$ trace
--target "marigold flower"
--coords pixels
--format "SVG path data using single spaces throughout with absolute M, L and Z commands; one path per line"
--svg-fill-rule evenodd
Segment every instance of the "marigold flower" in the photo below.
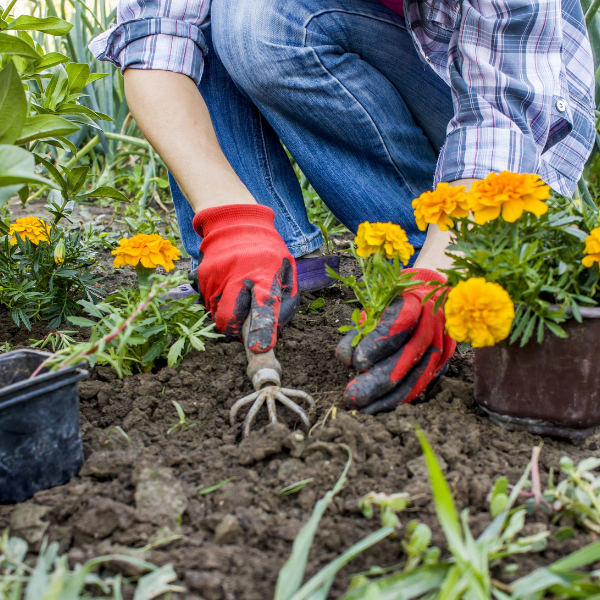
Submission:
M 364 222 L 359 225 L 355 243 L 357 246 L 357 254 L 364 258 L 376 252 L 381 246 L 384 249 L 386 258 L 391 259 L 397 254 L 400 261 L 406 265 L 411 257 L 414 253 L 414 248 L 408 241 L 406 233 L 399 225 L 388 223 L 374 223 Z
M 492 173 L 483 180 L 474 183 L 468 195 L 469 208 L 473 211 L 475 222 L 480 225 L 498 218 L 501 211 L 504 220 L 511 224 L 521 217 L 524 211 L 530 212 L 539 217 L 548 211 L 548 206 L 544 201 L 550 197 L 550 188 L 536 174 L 518 174 L 505 171 L 499 174 Z
M 51 227 L 45 223 L 41 218 L 30 216 L 16 219 L 15 223 L 10 226 L 9 231 L 7 235 L 12 236 L 9 242 L 11 246 L 17 245 L 17 234 L 22 240 L 27 239 L 37 246 L 40 241 L 49 242 L 48 233 Z
M 592 230 L 585 240 L 585 247 L 584 252 L 587 256 L 582 259 L 582 264 L 586 267 L 591 267 L 596 262 L 600 263 L 600 227 Z
M 174 267 L 173 261 L 179 259 L 180 251 L 167 240 L 163 239 L 159 234 L 139 234 L 131 238 L 122 238 L 118 247 L 112 251 L 112 255 L 116 255 L 114 262 L 115 269 L 128 265 L 135 267 L 139 264 L 148 269 L 153 269 L 160 265 L 170 272 Z
M 424 232 L 427 228 L 427 224 L 436 224 L 443 232 L 454 225 L 454 223 L 451 217 L 459 218 L 468 216 L 467 194 L 464 192 L 465 186 L 453 186 L 444 182 L 439 184 L 434 191 L 427 191 L 422 194 L 411 203 L 414 210 L 417 226 Z
M 515 314 L 514 305 L 507 291 L 497 283 L 488 282 L 483 278 L 472 278 L 466 281 L 462 281 L 449 292 L 444 309 L 446 320 L 446 329 L 451 338 L 459 342 L 470 342 L 472 346 L 476 348 L 490 346 L 508 337 Z

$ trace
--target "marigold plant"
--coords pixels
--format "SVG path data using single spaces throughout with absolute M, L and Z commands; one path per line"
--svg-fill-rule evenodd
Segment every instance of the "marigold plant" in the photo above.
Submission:
M 465 186 L 452 186 L 447 183 L 440 183 L 434 191 L 427 191 L 413 201 L 412 206 L 414 210 L 417 225 L 421 231 L 425 231 L 428 224 L 435 224 L 443 231 L 445 231 L 454 224 L 452 217 L 457 218 L 468 216 L 468 196 L 465 192 Z
M 390 223 L 374 223 L 364 222 L 359 225 L 354 247 L 351 251 L 361 267 L 362 277 L 357 280 L 354 276 L 344 277 L 328 268 L 329 276 L 352 288 L 364 310 L 356 309 L 352 317 L 353 325 L 339 327 L 341 332 L 356 330 L 358 334 L 354 337 L 353 345 L 355 345 L 375 328 L 383 312 L 397 295 L 422 283 L 412 279 L 413 273 L 402 273 L 402 265 L 406 265 L 414 253 L 414 248 L 409 242 L 405 231 L 398 225 Z
M 510 332 L 515 313 L 513 303 L 508 293 L 499 284 L 488 282 L 482 277 L 459 282 L 449 293 L 444 307 L 447 331 L 452 338 L 459 342 L 468 342 L 474 347 L 478 348 L 492 345 L 507 338 Z
M 44 220 L 33 216 L 29 216 L 17 219 L 15 223 L 11 224 L 8 233 L 10 240 L 10 245 L 13 246 L 17 244 L 17 236 L 23 241 L 28 240 L 33 244 L 37 246 L 41 241 L 45 242 L 49 242 L 49 234 L 50 226 L 45 223 Z
M 448 279 L 446 286 L 455 288 L 450 294 L 445 308 L 449 334 L 458 341 L 467 341 L 476 347 L 494 344 L 508 337 L 510 344 L 520 340 L 522 346 L 534 337 L 541 343 L 547 330 L 561 337 L 568 336 L 560 324 L 572 317 L 581 322 L 580 306 L 596 306 L 600 297 L 600 211 L 589 195 L 581 198 L 570 199 L 550 193 L 550 189 L 537 175 L 504 173 L 490 175 L 472 186 L 466 201 L 471 212 L 462 216 L 451 215 L 455 190 L 441 183 L 435 191 L 438 205 L 453 222 L 449 227 L 451 241 L 446 253 L 453 261 L 452 268 L 443 271 Z M 415 215 L 420 219 L 421 202 L 415 201 Z

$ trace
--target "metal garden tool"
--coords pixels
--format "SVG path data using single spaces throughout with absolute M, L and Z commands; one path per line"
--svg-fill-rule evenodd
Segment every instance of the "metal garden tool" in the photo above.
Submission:
M 309 421 L 306 412 L 294 401 L 289 398 L 299 398 L 308 402 L 312 408 L 315 404 L 314 399 L 306 392 L 281 387 L 281 377 L 282 371 L 281 366 L 274 353 L 273 349 L 266 353 L 260 354 L 254 354 L 249 350 L 247 341 L 250 322 L 249 316 L 243 325 L 242 334 L 248 362 L 247 373 L 253 384 L 255 391 L 236 402 L 230 410 L 230 422 L 233 427 L 240 407 L 253 403 L 244 421 L 243 430 L 244 438 L 248 435 L 253 422 L 260 408 L 266 403 L 269 416 L 271 423 L 277 423 L 276 400 L 299 415 L 304 424 L 308 427 Z

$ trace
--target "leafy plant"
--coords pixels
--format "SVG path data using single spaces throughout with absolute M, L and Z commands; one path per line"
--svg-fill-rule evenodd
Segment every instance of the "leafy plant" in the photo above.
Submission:
M 95 558 L 70 570 L 66 555 L 59 556 L 58 551 L 59 544 L 55 542 L 48 544 L 44 540 L 34 567 L 24 560 L 28 551 L 28 544 L 18 537 L 10 537 L 7 529 L 0 540 L 0 600 L 36 599 L 45 600 L 77 600 L 91 597 L 92 590 L 100 591 L 105 598 L 108 593 L 115 599 L 122 598 L 122 576 L 110 577 L 103 577 L 94 572 L 96 568 L 111 561 L 118 561 L 126 563 L 148 572 L 137 581 L 134 600 L 150 600 L 161 597 L 169 597 L 171 592 L 182 592 L 184 588 L 171 584 L 178 578 L 171 564 L 159 568 L 141 559 L 125 555 L 109 555 Z
M 178 414 L 179 422 L 173 426 L 168 429 L 167 434 L 169 435 L 179 429 L 184 432 L 196 426 L 196 423 L 189 423 L 187 418 L 180 404 L 176 401 L 172 401 L 172 405 L 173 404 Z
M 550 473 L 548 488 L 543 492 L 543 497 L 556 513 L 553 522 L 558 522 L 561 518 L 566 516 L 571 518 L 578 524 L 596 533 L 600 533 L 600 475 L 595 471 L 600 465 L 600 459 L 595 457 L 587 458 L 581 461 L 575 466 L 569 457 L 563 456 L 560 461 L 560 471 L 566 476 L 555 486 L 553 482 L 553 472 Z
M 24 233 L 9 233 L 0 238 L 0 279 L 0 304 L 5 305 L 10 311 L 12 321 L 17 325 L 23 325 L 30 330 L 32 321 L 43 319 L 47 321 L 50 327 L 58 327 L 81 309 L 76 300 L 83 298 L 92 305 L 103 296 L 98 286 L 100 279 L 91 274 L 97 262 L 97 253 L 87 246 L 85 236 L 79 231 L 70 231 L 62 225 L 61 220 L 69 215 L 72 209 L 64 204 L 58 205 L 50 199 L 45 208 L 55 217 L 51 223 L 36 219 L 44 231 L 43 239 L 38 240 Z

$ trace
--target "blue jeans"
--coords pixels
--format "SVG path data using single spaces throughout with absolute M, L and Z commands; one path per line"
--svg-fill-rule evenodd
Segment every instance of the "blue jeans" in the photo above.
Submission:
M 219 142 L 228 160 L 259 203 L 272 207 L 276 215 L 275 226 L 295 257 L 311 252 L 322 244 L 321 234 L 307 219 L 300 187 L 281 143 L 285 145 L 327 206 L 347 228 L 354 232 L 362 221 L 400 223 L 417 251 L 423 245 L 426 233 L 417 229 L 411 204 L 413 199 L 431 187 L 438 153 L 445 140 L 446 126 L 454 114 L 449 87 L 420 59 L 403 19 L 375 0 L 212 0 L 212 43 L 199 89 L 208 105 Z M 200 240 L 191 227 L 193 211 L 172 180 L 173 195 L 184 246 L 193 259 L 197 258 Z

